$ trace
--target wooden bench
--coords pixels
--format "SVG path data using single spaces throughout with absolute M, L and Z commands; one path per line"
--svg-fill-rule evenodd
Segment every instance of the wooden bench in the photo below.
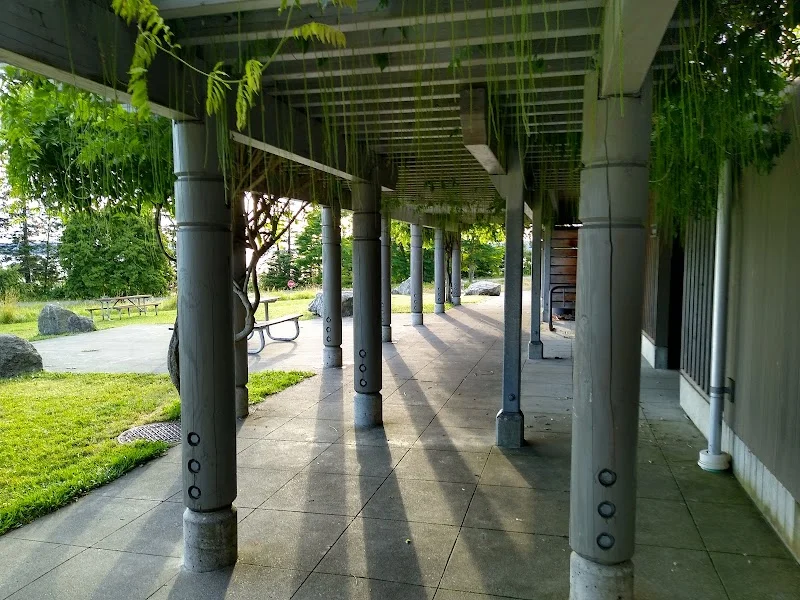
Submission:
M 155 315 L 158 316 L 158 309 L 159 303 L 148 303 L 130 307 L 131 308 L 137 308 L 140 315 L 147 315 L 147 307 L 153 307 L 155 310 Z
M 299 327 L 299 320 L 303 314 L 295 314 L 276 318 L 265 322 L 256 322 L 250 337 L 257 332 L 260 338 L 260 347 L 256 350 L 252 352 L 248 350 L 248 354 L 255 355 L 260 353 L 264 348 L 266 344 L 265 335 L 274 341 L 289 342 L 294 341 L 298 337 L 300 332 Z M 273 336 L 270 331 L 270 327 L 293 320 L 295 327 L 295 333 L 293 337 L 289 338 L 285 338 Z
M 94 313 L 95 311 L 100 312 L 101 316 L 103 315 L 103 311 L 109 310 L 104 307 L 94 307 L 92 308 L 88 308 L 86 309 L 92 319 L 94 318 Z

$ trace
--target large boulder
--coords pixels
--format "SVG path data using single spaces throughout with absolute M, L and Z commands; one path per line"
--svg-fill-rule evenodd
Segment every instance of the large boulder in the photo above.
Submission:
M 350 290 L 342 290 L 341 307 L 341 317 L 351 317 L 353 314 L 353 292 Z M 324 297 L 322 292 L 318 292 L 316 296 L 309 305 L 308 309 L 313 315 L 322 316 L 324 305 Z
M 391 290 L 392 295 L 406 295 L 411 296 L 411 279 L 410 277 Z
M 6 378 L 15 377 L 24 374 L 38 372 L 43 369 L 42 358 L 32 344 L 25 340 L 17 336 L 9 334 L 0 334 L 0 378 Z
M 476 281 L 468 287 L 464 294 L 466 296 L 482 295 L 489 296 L 500 296 L 501 292 L 501 284 L 488 281 Z
M 40 335 L 58 335 L 72 333 L 90 332 L 97 330 L 92 318 L 80 316 L 69 310 L 54 304 L 46 304 L 42 310 L 38 318 L 38 329 Z

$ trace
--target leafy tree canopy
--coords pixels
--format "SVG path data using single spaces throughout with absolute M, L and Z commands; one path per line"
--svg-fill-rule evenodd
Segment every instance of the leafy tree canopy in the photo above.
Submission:
M 10 66 L 0 74 L 0 155 L 4 161 L 12 196 L 20 199 L 41 201 L 50 212 L 66 215 L 76 212 L 97 210 L 105 207 L 139 214 L 149 206 L 169 204 L 173 188 L 171 136 L 169 120 L 153 116 L 141 115 L 116 103 Z
M 767 171 L 789 142 L 789 134 L 776 126 L 777 117 L 785 105 L 785 93 L 788 82 L 800 75 L 800 3 L 793 0 L 700 0 L 682 5 L 680 16 L 698 24 L 680 30 L 680 52 L 675 69 L 662 71 L 657 78 L 653 136 L 652 177 L 656 193 L 659 224 L 666 229 L 680 228 L 688 217 L 704 217 L 714 212 L 719 171 L 723 160 L 731 160 L 739 168 L 753 165 L 761 171 Z
M 110 295 L 147 294 L 164 295 L 175 277 L 170 264 L 158 245 L 151 221 L 140 215 L 106 209 L 94 214 L 78 213 L 71 216 L 66 222 L 59 250 L 60 260 L 67 273 L 64 289 L 65 295 L 72 298 L 93 298 Z

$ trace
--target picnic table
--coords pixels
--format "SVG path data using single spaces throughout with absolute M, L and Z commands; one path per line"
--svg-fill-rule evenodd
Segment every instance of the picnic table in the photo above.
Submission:
M 123 310 L 130 316 L 132 309 L 136 310 L 139 315 L 146 315 L 149 307 L 154 308 L 156 316 L 158 313 L 159 302 L 154 302 L 151 295 L 145 294 L 134 295 L 110 297 L 106 297 L 98 299 L 100 306 L 87 309 L 92 318 L 95 312 L 99 312 L 103 320 L 111 320 L 112 311 L 116 311 L 121 318 Z
M 269 304 L 277 302 L 280 299 L 276 297 L 265 297 L 260 299 L 260 304 L 263 304 L 264 308 L 265 321 L 269 321 Z M 254 317 L 255 319 L 255 314 Z
M 259 303 L 264 305 L 265 322 L 261 322 L 255 321 L 253 330 L 248 338 L 251 339 L 256 333 L 259 337 L 259 348 L 254 351 L 248 351 L 248 354 L 255 355 L 259 354 L 264 348 L 266 344 L 265 333 L 272 341 L 290 342 L 295 340 L 299 335 L 299 318 L 303 315 L 299 314 L 289 315 L 270 320 L 269 315 L 269 304 L 276 302 L 280 299 L 276 297 L 267 297 L 260 299 Z M 295 327 L 295 334 L 291 337 L 277 337 L 272 334 L 270 328 L 276 325 L 288 322 L 293 322 Z

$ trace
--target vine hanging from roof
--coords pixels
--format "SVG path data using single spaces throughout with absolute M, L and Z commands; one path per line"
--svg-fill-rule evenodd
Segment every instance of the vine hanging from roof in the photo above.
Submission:
M 149 0 L 111 0 L 112 10 L 129 24 L 136 23 L 138 31 L 129 73 L 128 92 L 132 95 L 132 106 L 143 112 L 149 111 L 147 84 L 147 72 L 159 52 L 164 52 L 207 79 L 206 110 L 210 116 L 224 112 L 227 94 L 235 85 L 236 89 L 236 100 L 237 128 L 241 131 L 246 127 L 248 112 L 255 104 L 255 100 L 260 91 L 264 73 L 287 40 L 293 37 L 304 41 L 315 40 L 341 49 L 347 45 L 345 35 L 335 27 L 314 21 L 290 28 L 293 9 L 300 6 L 300 0 L 282 0 L 278 13 L 287 12 L 286 24 L 283 35 L 265 62 L 254 57 L 245 62 L 241 76 L 235 77 L 226 70 L 223 61 L 218 61 L 210 71 L 206 72 L 179 56 L 180 45 L 175 41 L 174 33 L 159 13 L 158 8 Z M 356 8 L 357 0 L 317 0 L 322 9 L 329 5 Z

